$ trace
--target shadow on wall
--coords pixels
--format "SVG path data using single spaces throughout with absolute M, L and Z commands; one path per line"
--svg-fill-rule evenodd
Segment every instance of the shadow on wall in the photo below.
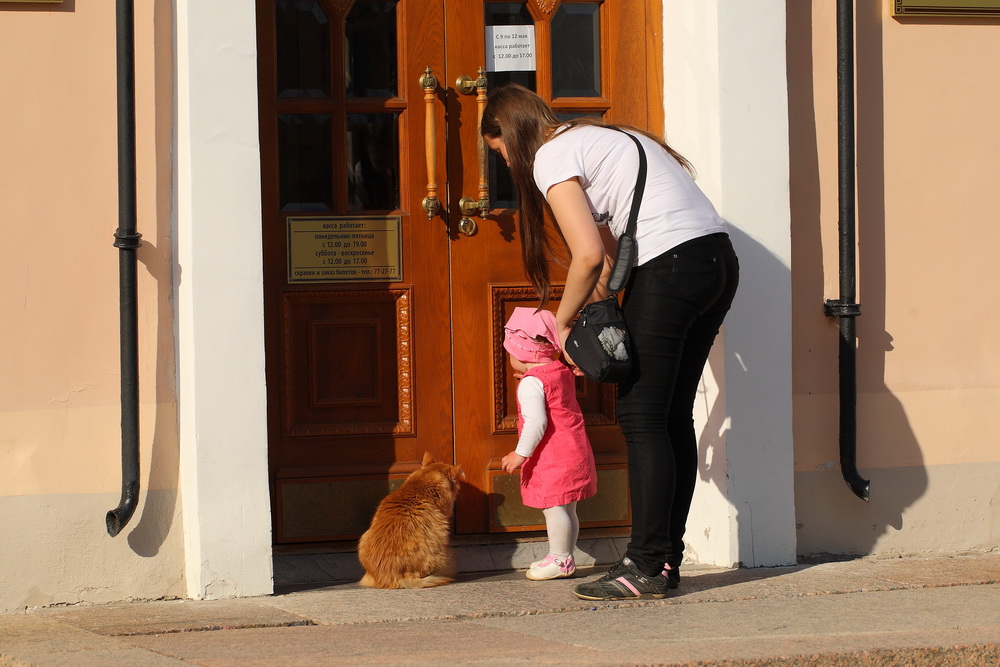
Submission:
M 822 194 L 836 192 L 836 182 L 824 175 L 835 173 L 834 165 L 819 165 L 818 134 L 822 132 L 824 145 L 835 146 L 836 125 L 817 128 L 817 118 L 835 118 L 835 108 L 817 115 L 814 72 L 835 72 L 835 59 L 822 68 L 812 61 L 814 26 L 835 31 L 835 3 L 822 3 L 832 16 L 813 17 L 814 4 L 790 0 L 786 1 L 791 181 L 793 284 L 793 415 L 796 459 L 830 461 L 795 474 L 798 555 L 859 554 L 914 550 L 910 537 L 898 539 L 907 528 L 905 513 L 927 491 L 927 474 L 920 449 L 903 408 L 885 384 L 885 356 L 892 351 L 892 335 L 885 330 L 886 273 L 886 244 L 884 210 L 884 128 L 881 2 L 859 5 L 856 17 L 856 70 L 865 74 L 858 78 L 856 98 L 858 283 L 862 315 L 857 320 L 858 431 L 857 436 L 858 463 L 862 476 L 871 479 L 871 500 L 867 504 L 853 495 L 843 480 L 839 465 L 838 324 L 823 315 L 823 301 L 840 295 L 825 293 L 825 284 L 837 286 L 837 279 L 823 274 L 837 267 L 824 267 L 823 241 L 834 242 L 830 229 L 837 225 L 835 205 L 821 210 Z M 896 464 L 892 467 L 864 468 L 874 452 Z M 835 79 L 819 98 L 835 105 Z M 826 47 L 822 51 L 835 58 L 835 50 Z M 832 211 L 832 219 L 821 219 L 824 211 Z
M 140 294 L 140 336 L 150 330 L 141 323 L 155 320 L 156 345 L 140 340 L 140 350 L 152 350 L 155 372 L 152 377 L 142 377 L 151 364 L 140 358 L 140 389 L 142 393 L 153 390 L 154 399 L 141 401 L 141 406 L 154 406 L 154 420 L 142 420 L 143 425 L 152 423 L 151 445 L 148 464 L 140 459 L 140 467 L 143 490 L 140 501 L 138 522 L 129 527 L 127 541 L 134 554 L 147 558 L 156 556 L 170 533 L 177 510 L 179 488 L 179 443 L 177 414 L 173 282 L 174 255 L 172 245 L 170 198 L 160 195 L 171 190 L 172 176 L 171 152 L 173 107 L 171 69 L 160 64 L 171 62 L 173 35 L 161 27 L 172 25 L 172 0 L 156 0 L 153 19 L 157 27 L 154 31 L 154 104 L 137 106 L 138 125 L 137 138 L 139 160 L 145 154 L 153 155 L 151 164 L 138 163 L 140 182 L 145 174 L 153 174 L 151 192 L 156 201 L 139 207 L 138 231 L 145 234 L 136 257 L 156 283 L 156 303 L 144 303 Z M 152 127 L 152 151 L 141 151 L 144 142 L 143 126 Z M 143 225 L 143 211 L 154 211 L 155 218 Z M 144 120 L 143 113 L 153 113 L 152 123 Z M 140 432 L 140 441 L 150 440 Z M 149 238 L 152 227 L 155 244 Z

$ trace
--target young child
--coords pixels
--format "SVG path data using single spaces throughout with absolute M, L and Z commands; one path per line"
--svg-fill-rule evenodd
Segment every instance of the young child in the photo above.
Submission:
M 517 307 L 505 325 L 504 347 L 508 351 L 511 365 L 520 379 L 517 391 L 519 437 L 516 449 L 502 458 L 502 467 L 509 475 L 521 466 L 521 491 L 523 505 L 543 509 L 549 542 L 549 553 L 545 558 L 532 564 L 526 574 L 527 578 L 538 581 L 572 576 L 576 570 L 573 555 L 579 530 L 576 508 L 577 501 L 594 496 L 597 489 L 595 464 L 592 449 L 584 429 L 584 421 L 576 396 L 575 376 L 568 366 L 559 361 L 560 352 L 555 316 L 547 310 Z

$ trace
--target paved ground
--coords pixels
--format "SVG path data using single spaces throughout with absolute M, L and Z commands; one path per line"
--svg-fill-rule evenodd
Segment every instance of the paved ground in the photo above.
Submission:
M 43 609 L 0 616 L 0 666 L 122 665 L 321 665 L 424 664 L 721 665 L 1000 665 L 1000 554 L 930 558 L 867 559 L 771 569 L 729 570 L 685 567 L 681 590 L 666 600 L 601 603 L 578 601 L 570 592 L 577 580 L 530 582 L 519 573 L 466 577 L 450 586 L 416 591 L 381 591 L 345 584 L 258 598 L 208 601 L 160 601 Z M 599 573 L 602 568 L 580 573 L 581 578 Z

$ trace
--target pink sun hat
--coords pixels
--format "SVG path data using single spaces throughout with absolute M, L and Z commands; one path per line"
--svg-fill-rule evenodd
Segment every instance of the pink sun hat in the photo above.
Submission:
M 517 359 L 524 363 L 538 362 L 540 358 L 552 359 L 556 357 L 560 347 L 555 316 L 548 310 L 535 311 L 535 309 L 526 307 L 516 307 L 505 325 L 504 348 Z M 551 342 L 537 342 L 532 339 L 542 335 Z

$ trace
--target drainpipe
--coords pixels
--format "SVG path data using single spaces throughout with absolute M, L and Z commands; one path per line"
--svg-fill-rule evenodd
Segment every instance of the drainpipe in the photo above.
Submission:
M 136 251 L 141 245 L 141 234 L 136 232 L 136 180 L 135 133 L 134 56 L 134 0 L 118 0 L 116 6 L 118 178 L 119 226 L 116 230 L 114 246 L 119 249 L 121 401 L 122 463 L 122 485 L 120 505 L 106 514 L 107 532 L 112 537 L 118 535 L 131 518 L 137 506 L 139 491 L 138 343 L 137 306 L 137 268 Z
M 857 402 L 855 318 L 860 315 L 860 304 L 856 303 L 855 210 L 855 124 L 854 81 L 854 33 L 853 0 L 837 0 L 838 116 L 839 208 L 839 241 L 840 299 L 825 301 L 825 314 L 839 319 L 840 433 L 840 461 L 843 478 L 853 493 L 865 502 L 869 501 L 870 481 L 862 478 L 857 468 L 857 429 L 856 406 Z

